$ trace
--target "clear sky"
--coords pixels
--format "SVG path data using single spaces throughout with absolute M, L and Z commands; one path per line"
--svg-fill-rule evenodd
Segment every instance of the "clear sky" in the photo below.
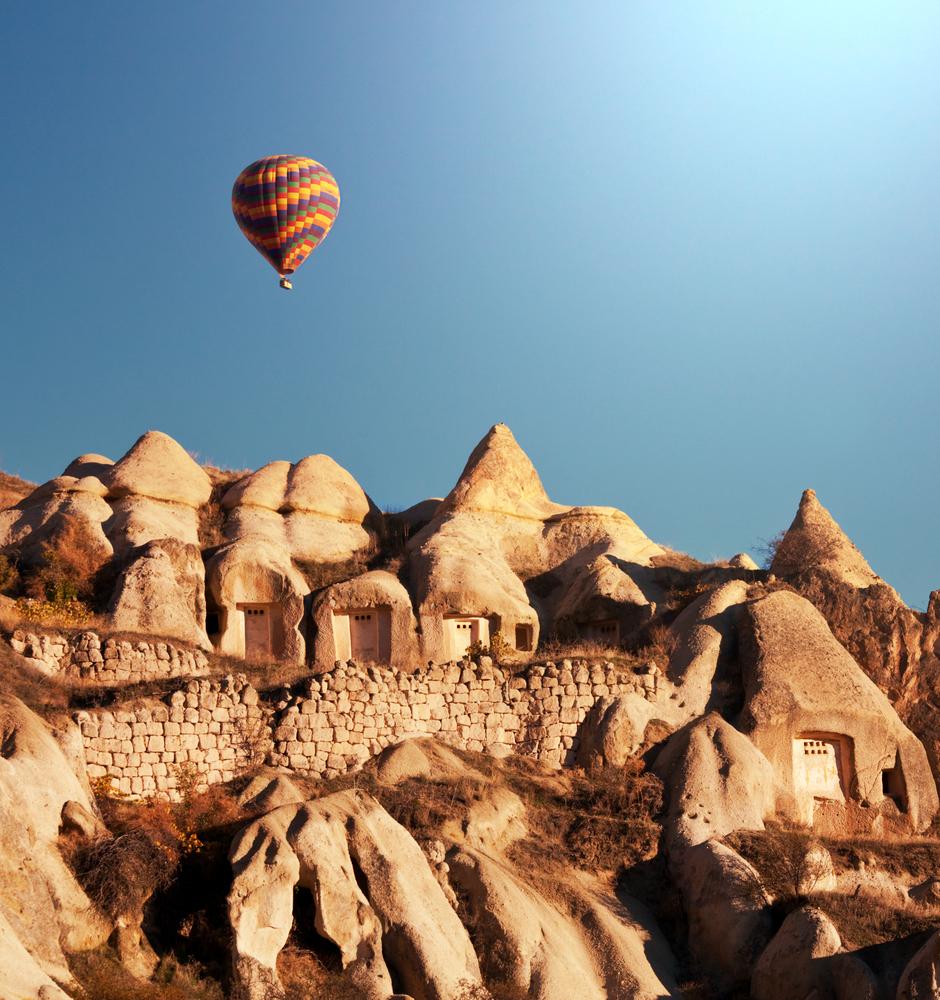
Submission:
M 657 540 L 708 558 L 753 549 L 791 520 L 803 488 L 812 486 L 883 576 L 920 608 L 940 581 L 938 394 L 940 307 L 940 6 L 935 2 L 446 2 L 46 2 L 6 3 L 0 53 L 4 162 L 0 176 L 6 237 L 0 244 L 1 467 L 39 481 L 50 477 L 81 451 L 121 455 L 144 429 L 161 428 L 205 460 L 238 468 L 325 451 L 350 470 L 380 506 L 397 507 L 449 490 L 472 447 L 493 422 L 506 421 L 531 456 L 554 500 L 620 506 Z M 275 151 L 311 155 L 331 168 L 343 192 L 339 221 L 285 294 L 271 269 L 238 232 L 229 209 L 231 182 L 246 163 Z

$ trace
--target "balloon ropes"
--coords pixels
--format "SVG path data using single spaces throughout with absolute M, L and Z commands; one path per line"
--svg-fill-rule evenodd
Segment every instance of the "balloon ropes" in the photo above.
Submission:
M 280 275 L 282 288 L 291 289 L 289 278 L 328 234 L 338 214 L 340 198 L 337 182 L 325 166 L 310 158 L 288 155 L 273 155 L 258 160 L 246 167 L 238 176 L 232 189 L 232 210 L 239 227 L 248 240 L 268 261 Z

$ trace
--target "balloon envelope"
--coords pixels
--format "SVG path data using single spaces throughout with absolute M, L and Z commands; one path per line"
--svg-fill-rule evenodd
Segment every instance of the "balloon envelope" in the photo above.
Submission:
M 249 165 L 239 175 L 232 190 L 232 209 L 239 227 L 250 242 L 282 276 L 293 273 L 325 237 L 336 219 L 340 201 L 338 185 L 329 170 L 317 161 L 304 157 L 288 155 L 276 155 L 262 158 Z

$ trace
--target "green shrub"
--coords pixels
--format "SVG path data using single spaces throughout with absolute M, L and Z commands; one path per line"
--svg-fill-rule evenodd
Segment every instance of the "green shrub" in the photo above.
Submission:
M 498 630 L 490 635 L 490 642 L 486 644 L 479 640 L 474 641 L 467 649 L 467 655 L 472 659 L 478 659 L 482 656 L 490 656 L 496 665 L 500 663 L 515 651 L 508 641 L 503 638 L 502 633 Z

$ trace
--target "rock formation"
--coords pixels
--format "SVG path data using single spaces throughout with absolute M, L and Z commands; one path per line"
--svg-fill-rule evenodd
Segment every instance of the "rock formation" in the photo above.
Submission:
M 231 853 L 234 878 L 228 902 L 234 931 L 236 993 L 248 1000 L 273 1000 L 280 988 L 274 964 L 291 928 L 294 887 L 299 885 L 315 894 L 317 931 L 340 948 L 344 968 L 366 1000 L 385 1000 L 392 992 L 392 975 L 417 1000 L 453 1000 L 461 987 L 480 984 L 479 966 L 467 933 L 442 892 L 416 842 L 373 799 L 361 793 L 346 792 L 303 804 L 281 806 L 246 828 L 234 842 Z
M 19 700 L 3 694 L 0 698 L 0 883 L 0 997 L 67 997 L 55 984 L 74 985 L 66 954 L 96 947 L 108 937 L 112 927 L 95 911 L 59 852 L 58 837 L 65 812 L 87 816 L 91 832 L 96 830 L 95 809 L 86 778 L 72 768 L 84 764 L 62 749 L 71 745 L 71 735 L 65 730 L 53 731 Z
M 354 638 L 360 660 L 385 663 L 402 670 L 411 671 L 419 661 L 416 623 L 408 591 L 395 575 L 387 571 L 376 570 L 325 588 L 314 601 L 311 616 L 319 638 L 316 648 L 315 665 L 322 670 L 330 669 L 337 660 L 346 661 L 352 659 Z
M 534 467 L 505 425 L 495 425 L 473 451 L 456 485 L 436 510 L 433 520 L 410 542 L 409 566 L 426 658 L 437 660 L 454 657 L 460 643 L 447 621 L 466 617 L 479 623 L 476 637 L 485 644 L 490 630 L 499 631 L 510 646 L 527 652 L 537 645 L 542 619 L 566 618 L 573 628 L 600 639 L 604 626 L 614 627 L 608 636 L 610 645 L 649 617 L 649 600 L 628 576 L 628 568 L 648 566 L 651 558 L 663 552 L 624 514 L 611 508 L 565 507 L 550 501 Z
M 809 602 L 794 594 L 780 591 L 747 604 L 741 627 L 741 658 L 745 695 L 742 729 L 769 760 L 795 802 L 793 817 L 811 821 L 814 803 L 823 792 L 834 806 L 842 796 L 872 807 L 876 814 L 889 805 L 889 814 L 905 813 L 916 830 L 924 829 L 938 810 L 937 791 L 923 746 L 901 722 L 887 698 L 865 674 L 833 636 L 821 614 Z M 814 754 L 822 760 L 818 767 L 812 759 Z M 850 823 L 848 814 L 836 821 Z
M 188 642 L 207 650 L 213 649 L 205 631 L 206 610 L 204 565 L 198 547 L 171 537 L 149 542 L 129 554 L 127 565 L 120 577 L 108 609 L 114 628 L 120 631 L 158 635 Z
M 113 511 L 107 530 L 117 555 L 123 557 L 132 549 L 158 539 L 170 538 L 198 547 L 198 509 L 209 500 L 211 489 L 210 478 L 178 443 L 166 435 L 156 431 L 149 431 L 141 437 L 124 457 L 113 466 L 108 477 L 108 500 Z
M 927 745 L 935 775 L 940 773 L 940 720 L 925 693 L 932 688 L 932 678 L 939 676 L 938 643 L 940 636 L 940 597 L 933 596 L 926 615 L 908 608 L 894 589 L 877 575 L 812 490 L 805 491 L 793 523 L 780 542 L 770 570 L 787 581 L 818 608 L 839 640 L 884 692 L 896 702 L 900 713 Z
M 394 515 L 381 513 L 349 473 L 323 454 L 232 474 L 202 468 L 167 435 L 148 431 L 117 463 L 89 453 L 0 513 L 0 551 L 22 567 L 24 586 L 75 572 L 98 617 L 82 628 L 41 625 L 42 603 L 4 602 L 0 657 L 7 684 L 35 705 L 68 705 L 68 716 L 47 724 L 9 693 L 0 704 L 0 999 L 79 997 L 75 955 L 109 941 L 116 961 L 143 980 L 157 961 L 140 928 L 180 901 L 197 866 L 215 905 L 159 928 L 155 948 L 195 954 L 207 924 L 224 924 L 219 871 L 229 845 L 232 997 L 275 1000 L 290 986 L 292 956 L 319 954 L 331 985 L 370 1000 L 483 1000 L 493 995 L 555 1000 L 651 1000 L 701 989 L 768 1000 L 931 996 L 938 992 L 936 851 L 931 825 L 940 807 L 933 773 L 940 760 L 940 590 L 924 614 L 905 607 L 809 490 L 767 573 L 743 553 L 709 566 L 655 544 L 620 510 L 555 504 L 509 429 L 498 424 L 478 443 L 451 492 Z M 137 809 L 185 847 L 200 807 L 215 818 L 198 832 L 219 841 L 176 881 L 173 899 L 138 900 L 121 920 L 96 913 L 59 846 L 109 841 L 101 821 Z M 880 907 L 896 919 L 899 941 L 884 940 L 889 918 L 866 924 L 865 912 Z M 249 660 L 241 675 L 214 654 Z M 102 798 L 99 814 L 85 770 Z

